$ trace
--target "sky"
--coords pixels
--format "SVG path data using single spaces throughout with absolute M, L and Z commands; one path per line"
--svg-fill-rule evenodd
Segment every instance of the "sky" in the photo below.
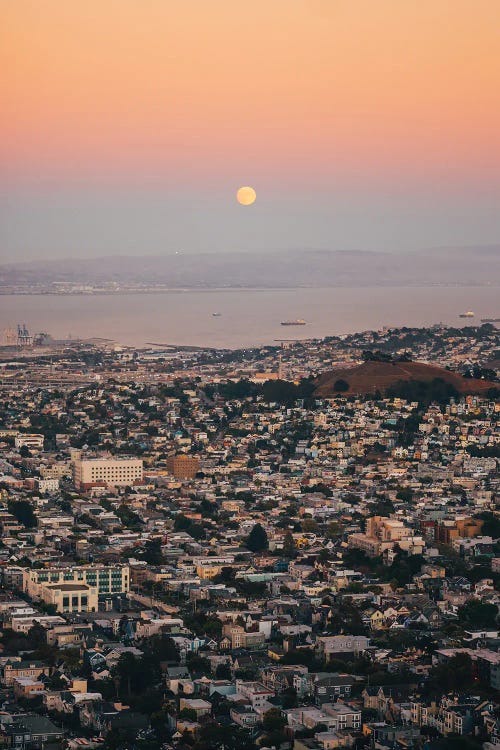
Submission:
M 500 5 L 496 0 L 148 0 L 0 0 L 0 256 L 4 261 L 109 255 L 309 248 L 405 251 L 437 246 L 492 244 L 500 242 Z M 253 185 L 258 199 L 252 207 L 239 207 L 234 196 L 240 185 Z

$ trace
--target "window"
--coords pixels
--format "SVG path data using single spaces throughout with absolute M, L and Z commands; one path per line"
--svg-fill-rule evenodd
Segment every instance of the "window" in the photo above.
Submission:
M 63 596 L 63 607 L 69 607 L 69 596 Z

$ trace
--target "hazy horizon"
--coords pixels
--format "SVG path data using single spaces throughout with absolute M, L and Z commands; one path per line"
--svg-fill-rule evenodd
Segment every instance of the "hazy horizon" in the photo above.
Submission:
M 240 252 L 304 249 L 382 251 L 408 253 L 437 247 L 493 245 L 500 241 L 500 197 L 461 198 L 447 199 L 446 212 L 439 201 L 398 195 L 377 198 L 367 194 L 305 195 L 281 196 L 259 190 L 254 206 L 244 208 L 236 204 L 233 191 L 228 187 L 226 193 L 200 197 L 195 192 L 174 194 L 160 189 L 139 190 L 123 186 L 91 189 L 82 186 L 64 190 L 14 190 L 8 195 L 0 195 L 0 262 L 90 257 L 189 253 Z

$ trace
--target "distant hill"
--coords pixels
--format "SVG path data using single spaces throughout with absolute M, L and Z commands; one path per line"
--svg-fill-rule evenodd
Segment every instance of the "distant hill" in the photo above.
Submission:
M 382 394 L 386 393 L 388 389 L 402 382 L 420 382 L 429 383 L 436 379 L 440 379 L 454 388 L 461 394 L 483 394 L 491 388 L 498 388 L 498 384 L 483 380 L 465 378 L 457 373 L 439 367 L 418 362 L 391 362 L 367 361 L 352 368 L 344 368 L 325 373 L 318 378 L 317 385 L 314 395 L 325 397 L 339 395 L 339 391 L 335 389 L 335 384 L 340 380 L 349 384 L 349 389 L 345 391 L 345 395 L 367 395 L 378 391 Z
M 130 284 L 161 284 L 173 288 L 251 288 L 332 287 L 444 285 L 454 284 L 483 285 L 497 282 L 500 246 L 471 248 L 445 248 L 408 253 L 393 253 L 374 251 L 333 251 L 313 249 L 258 252 L 219 252 L 200 254 L 183 253 L 136 257 L 119 256 L 111 257 L 33 261 L 29 263 L 0 264 L 0 286 L 64 283 L 94 284 L 103 283 Z

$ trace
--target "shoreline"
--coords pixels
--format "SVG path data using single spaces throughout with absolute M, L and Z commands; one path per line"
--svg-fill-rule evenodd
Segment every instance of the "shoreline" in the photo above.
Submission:
M 73 291 L 35 290 L 29 290 L 5 291 L 0 288 L 0 297 L 101 297 L 105 296 L 114 297 L 129 295 L 139 295 L 184 294 L 200 293 L 205 294 L 238 292 L 236 293 L 288 292 L 298 290 L 355 289 L 392 289 L 396 288 L 407 289 L 436 288 L 451 289 L 465 289 L 470 288 L 479 289 L 500 288 L 500 281 L 481 284 L 435 283 L 390 283 L 373 285 L 369 284 L 334 284 L 318 286 L 312 285 L 277 286 L 264 287 L 254 286 L 208 287 L 170 287 L 137 289 L 137 288 L 110 290 L 77 290 Z

